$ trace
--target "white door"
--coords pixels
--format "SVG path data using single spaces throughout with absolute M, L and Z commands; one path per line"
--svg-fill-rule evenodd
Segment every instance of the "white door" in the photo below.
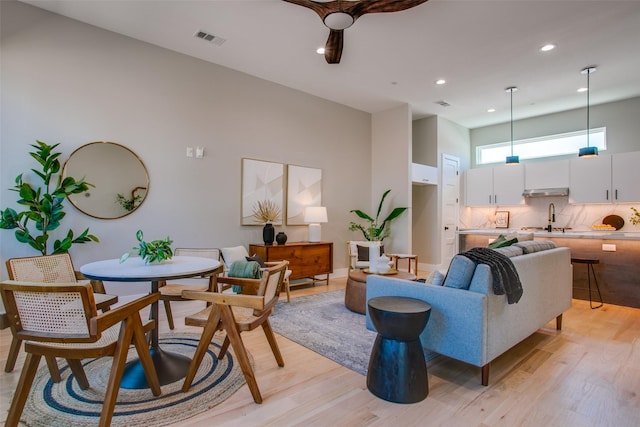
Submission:
M 442 248 L 441 265 L 443 269 L 448 267 L 454 255 L 458 254 L 458 237 L 456 232 L 458 228 L 459 216 L 459 158 L 443 153 L 442 174 L 441 180 L 442 186 L 442 224 L 443 228 L 442 233 Z

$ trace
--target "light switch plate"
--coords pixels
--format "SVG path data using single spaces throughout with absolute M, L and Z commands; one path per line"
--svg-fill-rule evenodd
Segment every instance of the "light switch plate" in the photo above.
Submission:
M 194 156 L 194 152 L 193 147 L 187 147 L 186 150 L 186 156 L 188 157 L 192 157 Z

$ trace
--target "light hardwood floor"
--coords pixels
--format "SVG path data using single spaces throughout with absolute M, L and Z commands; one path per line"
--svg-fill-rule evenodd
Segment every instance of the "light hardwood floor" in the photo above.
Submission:
M 428 363 L 430 393 L 423 402 L 407 405 L 390 403 L 375 397 L 366 389 L 366 378 L 280 336 L 278 341 L 286 363 L 284 369 L 277 366 L 261 329 L 242 335 L 255 361 L 257 380 L 264 399 L 263 405 L 254 404 L 246 385 L 226 401 L 210 410 L 175 425 L 184 426 L 285 426 L 294 425 L 317 426 L 560 426 L 640 426 L 640 310 L 610 305 L 593 311 L 585 301 L 574 300 L 573 306 L 564 316 L 563 331 L 557 333 L 552 322 L 493 362 L 489 387 L 480 386 L 480 369 L 441 356 Z M 21 356 L 13 373 L 0 372 L 0 413 L 4 419 L 23 361 Z M 200 307 L 201 303 L 195 301 L 172 304 L 177 330 L 199 332 L 199 328 L 185 327 L 182 318 Z M 345 279 L 333 279 L 328 287 L 323 284 L 291 291 L 294 297 L 344 288 Z M 0 334 L 0 362 L 4 368 L 11 332 L 4 329 Z M 161 331 L 168 331 L 167 321 L 161 321 Z

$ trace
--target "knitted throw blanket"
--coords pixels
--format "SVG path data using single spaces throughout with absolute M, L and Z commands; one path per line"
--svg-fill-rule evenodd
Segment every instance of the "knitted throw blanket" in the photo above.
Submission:
M 508 304 L 518 303 L 523 293 L 523 289 L 517 272 L 512 262 L 507 256 L 488 248 L 479 247 L 460 254 L 470 259 L 476 263 L 486 264 L 490 267 L 493 279 L 493 290 L 496 295 L 501 295 L 506 294 Z
M 229 277 L 258 279 L 261 277 L 260 265 L 255 261 L 234 261 L 231 265 L 228 274 Z M 242 293 L 242 286 L 237 285 L 233 285 L 232 288 L 235 293 Z

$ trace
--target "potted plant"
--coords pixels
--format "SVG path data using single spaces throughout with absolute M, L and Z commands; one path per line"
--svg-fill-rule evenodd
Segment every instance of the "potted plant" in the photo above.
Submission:
M 122 263 L 128 259 L 133 253 L 137 253 L 144 260 L 145 264 L 154 263 L 158 263 L 173 258 L 173 252 L 171 248 L 172 240 L 168 236 L 163 240 L 153 240 L 149 242 L 145 242 L 143 239 L 143 233 L 141 229 L 136 232 L 136 238 L 139 243 L 137 247 L 133 247 L 132 250 L 122 255 L 119 262 Z
M 60 171 L 61 166 L 58 158 L 61 153 L 53 151 L 59 144 L 49 145 L 38 140 L 35 144 L 30 145 L 36 149 L 28 154 L 40 164 L 40 170 L 30 169 L 43 183 L 39 185 L 33 185 L 23 179 L 23 174 L 18 175 L 15 180 L 15 186 L 9 190 L 19 193 L 20 197 L 17 203 L 27 208 L 19 213 L 10 207 L 0 211 L 0 229 L 15 229 L 15 236 L 18 242 L 27 244 L 45 256 L 49 253 L 48 242 L 51 232 L 57 229 L 65 215 L 63 202 L 72 194 L 80 194 L 86 192 L 92 184 L 85 182 L 84 178 L 77 180 L 69 176 L 62 178 Z M 92 241 L 99 242 L 98 238 L 90 233 L 88 228 L 75 238 L 71 228 L 63 239 L 54 241 L 52 254 L 66 253 L 72 245 Z
M 367 221 L 368 225 L 364 226 L 360 224 L 353 222 L 350 223 L 349 228 L 352 231 L 360 230 L 367 241 L 381 241 L 390 235 L 389 225 L 392 220 L 398 217 L 408 209 L 405 207 L 396 207 L 391 212 L 382 222 L 378 222 L 384 202 L 391 190 L 389 189 L 383 193 L 375 218 L 374 218 L 360 210 L 351 210 L 350 212 L 354 213 L 359 217 Z
M 277 204 L 269 200 L 265 200 L 263 201 L 258 201 L 253 209 L 253 217 L 258 222 L 264 224 L 263 231 L 263 240 L 266 245 L 272 245 L 275 237 L 275 231 L 272 223 L 276 221 L 280 217 L 281 211 Z

